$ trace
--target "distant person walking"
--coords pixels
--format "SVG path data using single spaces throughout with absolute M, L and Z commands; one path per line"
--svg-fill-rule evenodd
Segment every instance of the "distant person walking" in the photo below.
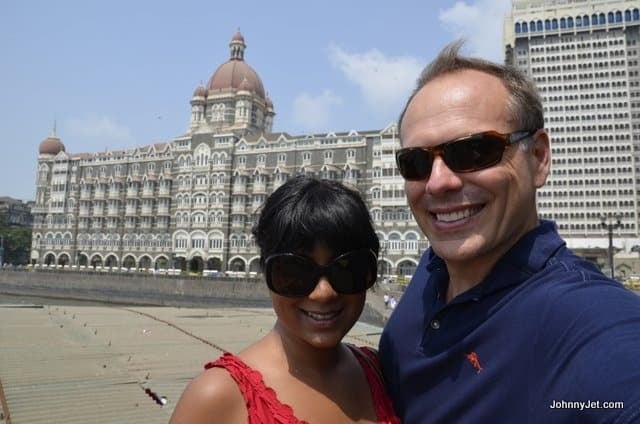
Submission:
M 389 307 L 392 311 L 393 310 L 395 309 L 397 305 L 397 301 L 395 297 L 393 296 L 391 296 L 389 300 Z

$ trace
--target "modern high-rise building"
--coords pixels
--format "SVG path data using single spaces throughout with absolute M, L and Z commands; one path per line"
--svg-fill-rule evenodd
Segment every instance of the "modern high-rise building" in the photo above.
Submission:
M 41 143 L 39 149 L 31 259 L 33 263 L 46 264 L 154 269 L 175 267 L 186 270 L 259 271 L 258 252 L 251 234 L 257 211 L 268 195 L 294 174 L 305 173 L 343 182 L 357 188 L 367 200 L 381 242 L 380 267 L 384 274 L 411 275 L 427 242 L 411 216 L 403 191 L 403 181 L 395 168 L 394 155 L 399 143 L 395 124 L 379 130 L 297 135 L 272 132 L 275 110 L 258 74 L 244 59 L 246 45 L 242 34 L 236 33 L 230 43 L 230 58 L 213 73 L 206 86 L 197 86 L 191 98 L 191 116 L 187 132 L 166 142 L 126 150 L 76 154 L 68 153 L 55 132 Z
M 608 230 L 603 224 L 603 216 L 608 224 L 620 224 L 614 231 L 615 245 L 628 249 L 639 244 L 640 218 L 638 211 L 640 195 L 640 2 L 636 0 L 513 0 L 511 13 L 506 17 L 504 31 L 505 61 L 524 71 L 535 80 L 543 101 L 546 128 L 550 134 L 552 150 L 552 172 L 545 187 L 538 191 L 539 215 L 556 220 L 560 232 L 567 240 L 569 246 L 579 250 L 607 246 Z

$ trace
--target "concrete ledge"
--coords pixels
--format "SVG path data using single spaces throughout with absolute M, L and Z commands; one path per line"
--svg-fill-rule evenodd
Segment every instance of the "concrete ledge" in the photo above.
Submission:
M 93 272 L 55 271 L 19 271 L 1 270 L 0 275 L 0 293 L 13 295 L 34 296 L 48 298 L 80 300 L 116 304 L 185 307 L 203 307 L 248 306 L 271 307 L 271 302 L 268 289 L 263 281 L 258 279 L 189 277 L 129 274 L 109 274 Z M 360 321 L 377 326 L 383 326 L 386 320 L 383 312 L 379 311 L 371 301 L 366 303 Z
M 87 300 L 93 300 L 102 302 L 147 305 L 182 306 L 205 306 L 214 302 L 270 305 L 269 291 L 260 280 L 247 281 L 240 279 L 230 280 L 222 280 L 207 278 L 185 278 L 166 276 L 156 276 L 129 274 L 84 273 L 80 272 L 8 271 L 0 271 L 0 291 L 7 294 L 34 295 L 48 297 Z

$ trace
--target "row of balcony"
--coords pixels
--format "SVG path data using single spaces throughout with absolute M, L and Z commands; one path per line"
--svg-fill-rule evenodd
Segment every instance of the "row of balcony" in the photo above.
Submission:
M 96 230 L 96 231 L 105 229 L 114 231 L 123 228 L 129 230 L 134 230 L 138 229 L 145 230 L 156 229 L 165 231 L 170 228 L 168 223 L 157 223 L 153 224 L 147 223 L 140 223 L 137 225 L 134 223 L 116 224 L 110 223 L 112 224 L 78 223 L 78 230 Z
M 129 246 L 122 243 L 117 243 L 113 246 L 105 246 L 97 244 L 89 243 L 82 244 L 78 244 L 77 248 L 80 250 L 102 250 L 107 251 L 120 250 L 126 252 L 132 252 L 143 251 L 148 253 L 159 252 L 168 252 L 171 248 L 171 246 L 162 247 L 158 246 Z
M 94 200 L 117 199 L 121 199 L 125 193 L 127 198 L 140 198 L 171 197 L 171 190 L 168 188 L 160 188 L 157 192 L 153 189 L 144 189 L 141 191 L 137 189 L 132 189 L 128 188 L 126 192 L 116 191 L 109 191 L 108 193 L 104 190 L 95 190 L 93 193 L 89 190 L 81 190 L 80 195 L 80 200 Z
M 223 182 L 214 182 L 210 184 L 180 184 L 178 181 L 178 190 L 181 191 L 202 190 L 207 190 L 212 189 L 223 190 L 227 188 L 227 184 Z
M 144 208 L 139 209 L 134 207 L 126 207 L 124 213 L 125 216 L 169 216 L 170 212 L 168 207 L 158 207 L 157 209 L 149 208 Z M 121 216 L 121 211 L 118 209 L 110 209 L 105 212 L 104 210 L 96 209 L 92 211 L 88 208 L 80 208 L 79 213 L 79 217 L 117 217 Z

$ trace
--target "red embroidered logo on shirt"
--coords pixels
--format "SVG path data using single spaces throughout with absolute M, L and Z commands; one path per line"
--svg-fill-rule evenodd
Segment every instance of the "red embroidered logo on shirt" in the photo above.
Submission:
M 466 353 L 466 357 L 468 361 L 469 361 L 476 371 L 478 375 L 483 369 L 480 363 L 478 356 L 475 352 L 471 352 L 467 354 Z

